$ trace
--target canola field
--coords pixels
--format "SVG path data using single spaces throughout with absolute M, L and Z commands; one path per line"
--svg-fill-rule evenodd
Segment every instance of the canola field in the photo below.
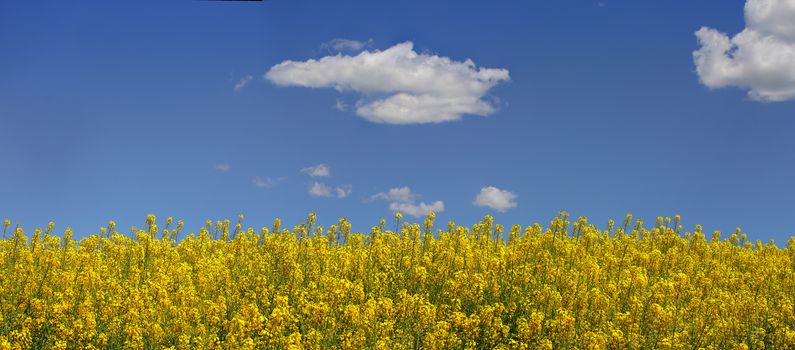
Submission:
M 300 225 L 286 230 L 277 219 L 270 228 L 244 228 L 241 215 L 236 222 L 210 221 L 196 233 L 183 232 L 184 223 L 168 219 L 160 223 L 150 214 L 143 228 L 118 233 L 113 221 L 99 233 L 76 241 L 70 228 L 56 235 L 54 222 L 46 228 L 26 231 L 5 220 L 0 250 L 0 349 L 557 349 L 795 349 L 795 239 L 784 247 L 747 241 L 740 229 L 729 235 L 682 229 L 679 218 L 659 218 L 651 225 L 627 216 L 623 222 L 596 226 L 583 217 L 575 219 L 563 211 L 547 225 L 502 227 L 489 216 L 471 227 L 435 223 L 433 212 L 421 223 L 404 223 L 400 214 L 366 232 L 355 233 L 345 218 L 328 227 L 318 226 L 313 213 Z

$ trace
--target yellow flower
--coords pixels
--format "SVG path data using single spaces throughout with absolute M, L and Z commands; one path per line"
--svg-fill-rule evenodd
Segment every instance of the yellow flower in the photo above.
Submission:
M 115 348 L 234 349 L 411 348 L 580 349 L 677 348 L 689 344 L 717 348 L 789 348 L 795 341 L 791 292 L 795 287 L 795 274 L 792 269 L 794 237 L 783 248 L 757 240 L 755 245 L 737 228 L 729 239 L 707 241 L 699 224 L 694 232 L 681 232 L 680 218 L 658 218 L 655 226 L 648 229 L 629 215 L 624 219 L 631 236 L 610 220 L 607 231 L 596 227 L 583 216 L 570 221 L 570 213 L 560 212 L 547 227 L 511 225 L 507 240 L 500 239 L 506 227 L 489 215 L 469 228 L 452 223 L 431 232 L 435 213 L 430 213 L 421 223 L 405 223 L 394 232 L 386 230 L 383 219 L 367 233 L 356 232 L 345 217 L 329 227 L 326 236 L 313 213 L 293 229 L 283 229 L 279 218 L 258 233 L 251 227 L 243 227 L 239 216 L 230 240 L 230 220 L 208 221 L 205 227 L 176 240 L 185 223 L 178 219 L 176 228 L 159 230 L 153 214 L 146 217 L 148 227 L 131 235 L 116 234 L 114 221 L 99 230 L 112 238 L 76 233 L 68 227 L 62 237 L 52 234 L 54 223 L 27 236 L 21 226 L 0 243 L 0 350 L 39 347 L 93 349 Z M 166 239 L 154 239 L 160 231 Z

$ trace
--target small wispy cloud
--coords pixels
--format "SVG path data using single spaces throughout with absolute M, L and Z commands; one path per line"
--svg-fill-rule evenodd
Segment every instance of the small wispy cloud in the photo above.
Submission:
M 352 192 L 352 185 L 343 185 L 335 188 L 335 193 L 337 197 L 338 198 L 344 198 L 349 196 Z
M 332 188 L 325 184 L 320 182 L 314 182 L 309 188 L 308 192 L 311 196 L 320 197 L 331 197 L 332 192 Z
M 239 92 L 241 90 L 253 79 L 252 75 L 247 75 L 243 77 L 235 84 L 234 89 L 235 92 Z
M 333 108 L 339 111 L 343 112 L 347 111 L 348 107 L 346 103 L 342 100 L 338 98 L 336 101 L 335 106 L 334 104 Z
M 331 174 L 329 165 L 324 164 L 318 164 L 318 165 L 306 167 L 300 170 L 304 173 L 314 178 L 323 177 L 329 177 Z
M 409 187 L 399 187 L 390 189 L 384 192 L 380 192 L 372 196 L 368 199 L 371 201 L 382 199 L 383 200 L 395 202 L 410 202 L 414 200 L 418 195 L 412 191 Z
M 287 177 L 272 178 L 268 177 L 263 178 L 258 176 L 256 176 L 252 181 L 252 182 L 256 187 L 263 188 L 271 188 L 284 181 L 287 180 Z
M 396 202 L 390 203 L 390 210 L 412 216 L 413 217 L 421 217 L 425 216 L 432 211 L 436 213 L 444 211 L 444 203 L 441 201 L 436 201 L 429 204 L 422 202 L 418 204 L 408 203 L 398 203 Z
M 223 173 L 225 173 L 229 172 L 231 168 L 229 164 L 227 163 L 222 163 L 214 165 L 214 169 Z
M 366 41 L 350 40 L 352 39 L 335 38 L 328 42 L 321 45 L 321 47 L 326 49 L 331 50 L 338 52 L 345 51 L 359 51 L 365 48 L 373 45 L 373 38 Z
M 480 192 L 476 196 L 472 205 L 491 208 L 501 212 L 504 212 L 517 206 L 517 195 L 509 191 L 500 189 L 493 186 L 482 187 Z
M 324 183 L 315 181 L 309 186 L 308 192 L 311 196 L 320 197 L 328 197 L 345 198 L 349 196 L 352 192 L 352 185 L 346 185 L 334 187 L 328 185 Z
M 384 200 L 389 202 L 389 207 L 391 211 L 398 212 L 414 217 L 421 217 L 427 215 L 429 211 L 440 212 L 444 211 L 444 205 L 443 201 L 439 200 L 429 203 L 422 202 L 416 203 L 416 198 L 421 197 L 407 186 L 388 189 L 387 191 L 377 193 L 369 197 L 367 201 Z

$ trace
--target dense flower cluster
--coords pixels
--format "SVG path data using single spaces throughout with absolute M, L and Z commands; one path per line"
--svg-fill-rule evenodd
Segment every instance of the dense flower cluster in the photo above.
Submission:
M 133 229 L 132 237 L 118 232 L 113 221 L 99 233 L 75 242 L 71 228 L 56 237 L 53 223 L 28 235 L 5 220 L 3 228 L 8 235 L 0 243 L 0 349 L 54 348 L 59 349 L 126 348 L 223 349 L 364 349 L 653 349 L 795 349 L 795 239 L 784 248 L 750 241 L 739 230 L 724 240 L 717 231 L 707 238 L 699 225 L 693 232 L 683 232 L 678 219 L 659 218 L 652 228 L 628 216 L 622 225 L 609 222 L 606 228 L 598 228 L 582 217 L 575 220 L 562 212 L 545 228 L 537 224 L 527 227 L 513 226 L 507 232 L 489 216 L 471 228 L 450 223 L 442 230 L 435 228 L 433 212 L 420 224 L 403 223 L 398 213 L 393 228 L 384 221 L 366 233 L 354 233 L 345 218 L 327 228 L 316 225 L 314 213 L 304 223 L 289 230 L 282 228 L 278 219 L 267 229 L 242 228 L 242 215 L 237 224 L 209 221 L 198 233 L 179 237 L 184 225 L 169 218 L 162 228 L 151 214 L 144 230 Z

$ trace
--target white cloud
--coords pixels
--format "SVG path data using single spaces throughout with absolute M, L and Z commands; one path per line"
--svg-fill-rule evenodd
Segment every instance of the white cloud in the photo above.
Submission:
M 356 91 L 364 96 L 356 103 L 356 114 L 372 122 L 392 124 L 434 123 L 458 120 L 465 114 L 486 116 L 495 112 L 495 107 L 483 99 L 491 88 L 501 82 L 509 80 L 509 73 L 507 69 L 479 68 L 469 59 L 462 62 L 439 56 L 414 52 L 413 42 L 404 42 L 382 51 L 364 51 L 354 56 L 340 54 L 304 61 L 285 61 L 274 66 L 265 74 L 265 78 L 280 86 L 297 86 L 313 88 L 334 88 L 339 91 Z
M 332 188 L 328 186 L 323 183 L 318 182 L 314 182 L 310 187 L 309 189 L 309 193 L 311 196 L 322 197 L 331 197 L 332 189 Z
M 324 164 L 319 164 L 315 166 L 310 166 L 302 169 L 301 171 L 307 174 L 311 177 L 326 177 L 330 176 L 330 167 Z
M 235 92 L 239 92 L 241 90 L 251 81 L 253 77 L 251 75 L 247 75 L 243 77 L 235 84 L 234 89 Z
M 309 188 L 308 192 L 311 196 L 320 197 L 331 197 L 344 198 L 349 196 L 352 192 L 352 185 L 346 185 L 335 187 L 328 186 L 324 183 L 315 181 L 311 184 Z
M 750 98 L 761 101 L 783 101 L 795 98 L 795 0 L 747 0 L 745 7 L 746 28 L 732 38 L 712 28 L 703 27 L 695 33 L 701 45 L 693 54 L 697 72 L 702 83 L 711 88 L 719 88 L 732 86 L 747 89 Z
M 402 203 L 396 202 L 390 203 L 390 210 L 408 215 L 415 217 L 422 217 L 427 215 L 431 211 L 438 213 L 444 211 L 444 203 L 441 201 L 436 201 L 429 204 L 422 202 L 418 204 L 406 203 Z
M 308 192 L 311 196 L 322 197 L 326 197 L 347 198 L 352 192 L 352 185 L 344 185 L 333 187 L 321 182 L 315 181 L 310 186 Z M 319 165 L 303 168 L 301 171 L 313 178 L 326 177 L 331 176 L 330 167 L 324 164 L 317 164 Z
M 374 195 L 370 197 L 370 201 L 381 199 L 389 201 L 402 202 L 410 202 L 414 200 L 417 194 L 413 193 L 409 187 L 400 187 L 398 188 L 392 188 L 385 192 L 381 192 Z
M 344 112 L 347 111 L 348 107 L 346 103 L 342 100 L 338 98 L 334 106 L 334 109 Z
M 492 186 L 482 187 L 480 192 L 476 196 L 473 202 L 474 205 L 484 207 L 488 207 L 496 210 L 502 212 L 506 211 L 517 206 L 517 195 L 511 192 L 504 190 L 502 190 Z
M 366 47 L 372 46 L 373 42 L 373 39 L 369 39 L 368 41 L 360 41 L 347 39 L 335 38 L 329 42 L 322 45 L 322 47 L 333 50 L 338 52 L 345 51 L 359 51 Z
M 281 177 L 274 179 L 269 177 L 263 178 L 257 176 L 252 181 L 255 186 L 261 188 L 271 188 L 275 186 L 279 183 L 286 180 L 288 178 L 286 177 Z
M 383 200 L 388 201 L 390 210 L 415 217 L 421 217 L 427 215 L 429 211 L 440 212 L 444 211 L 444 203 L 440 200 L 427 204 L 425 202 L 415 203 L 416 198 L 420 196 L 415 193 L 408 187 L 400 187 L 390 189 L 384 192 L 380 192 L 370 197 L 369 201 L 378 200 Z
M 342 186 L 336 187 L 335 190 L 337 198 L 344 198 L 349 196 L 352 192 L 352 186 L 350 185 L 344 185 Z
M 214 169 L 224 173 L 229 172 L 231 168 L 229 164 L 227 163 L 222 163 L 220 164 L 216 164 L 214 167 Z

